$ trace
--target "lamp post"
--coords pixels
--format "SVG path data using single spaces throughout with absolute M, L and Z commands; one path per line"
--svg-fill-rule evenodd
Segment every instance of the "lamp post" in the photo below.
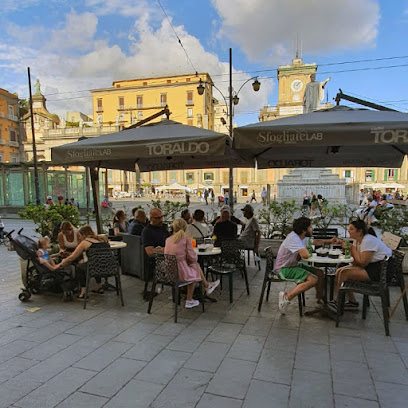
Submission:
M 232 47 L 229 50 L 229 100 L 228 104 L 226 98 L 219 88 L 212 84 L 212 86 L 218 90 L 223 98 L 227 107 L 227 115 L 229 119 L 229 134 L 230 142 L 232 145 L 233 137 L 233 117 L 234 115 L 233 106 L 239 104 L 239 99 L 238 95 L 241 90 L 245 84 L 252 80 L 255 80 L 252 84 L 253 89 L 255 92 L 259 91 L 261 83 L 258 81 L 258 77 L 253 77 L 244 82 L 239 89 L 238 92 L 235 92 L 232 86 Z M 232 213 L 234 206 L 234 188 L 233 167 L 229 167 L 229 191 L 228 195 L 229 199 L 229 205 Z M 201 79 L 200 80 L 197 89 L 199 95 L 203 95 L 205 88 Z

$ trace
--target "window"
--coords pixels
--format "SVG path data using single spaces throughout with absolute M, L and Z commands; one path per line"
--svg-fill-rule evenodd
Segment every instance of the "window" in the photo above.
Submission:
M 147 86 L 147 82 L 143 82 L 143 86 Z
M 137 108 L 142 108 L 143 106 L 143 97 L 144 96 L 140 95 L 138 96 L 137 97 Z
M 375 181 L 375 174 L 374 170 L 366 170 L 365 173 L 365 181 L 367 182 L 371 182 Z
M 12 116 L 14 116 L 14 107 L 11 105 L 8 106 L 9 111 L 9 115 Z
M 124 122 L 124 114 L 122 113 L 118 115 L 120 116 L 118 117 L 119 121 L 120 122 Z
M 160 95 L 161 106 L 164 107 L 167 105 L 167 94 L 165 93 Z
M 343 177 L 346 181 L 347 182 L 352 182 L 353 180 L 353 171 L 351 170 L 343 170 Z
M 143 118 L 143 112 L 142 111 L 138 111 L 137 114 L 137 116 L 138 120 L 142 120 Z
M 11 162 L 13 163 L 17 163 L 18 161 L 17 157 L 15 156 L 11 156 Z
M 177 183 L 178 181 L 177 176 L 177 172 L 173 171 L 171 171 L 169 175 L 170 181 L 170 183 Z
M 170 84 L 171 82 L 171 80 L 167 80 L 167 83 Z
M 248 182 L 248 172 L 246 171 L 241 171 L 240 177 L 241 179 L 241 183 L 243 184 L 247 184 Z
M 193 91 L 187 91 L 187 100 L 186 104 L 188 105 L 192 105 L 194 104 L 193 99 Z
M 222 178 L 223 184 L 228 185 L 229 183 L 229 172 L 227 171 L 223 171 L 222 176 Z
M 98 124 L 102 124 L 103 122 L 103 115 L 101 114 L 99 114 L 97 118 L 97 120 Z
M 192 118 L 193 116 L 193 110 L 192 108 L 188 108 L 187 111 L 187 116 L 188 118 Z
M 124 109 L 124 98 L 125 97 L 122 96 L 118 97 L 118 109 Z
M 0 163 L 4 162 L 3 161 L 3 156 L 1 152 L 0 153 Z
M 390 181 L 388 180 L 397 181 L 398 179 L 398 169 L 387 169 L 385 170 L 384 179 L 386 181 Z
M 102 102 L 102 98 L 98 98 L 97 101 L 97 110 L 99 111 L 103 109 Z
M 192 184 L 194 181 L 194 173 L 190 172 L 186 173 L 186 179 L 189 184 Z
M 205 181 L 210 180 L 212 180 L 210 181 L 214 180 L 214 173 L 210 172 L 211 173 L 204 173 L 204 179 Z
M 153 171 L 152 174 L 152 183 L 158 184 L 160 182 L 159 173 L 158 171 Z
M 16 142 L 17 140 L 16 135 L 16 131 L 13 129 L 9 129 L 9 141 L 12 142 Z

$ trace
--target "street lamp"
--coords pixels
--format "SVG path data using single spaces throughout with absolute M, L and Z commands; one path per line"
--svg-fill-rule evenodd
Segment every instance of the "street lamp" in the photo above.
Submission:
M 237 105 L 239 103 L 239 99 L 238 95 L 241 90 L 249 81 L 254 80 L 252 84 L 253 89 L 255 92 L 259 91 L 261 83 L 258 81 L 258 77 L 253 77 L 244 82 L 239 89 L 238 92 L 234 92 L 232 85 L 232 47 L 229 50 L 229 105 L 227 102 L 226 98 L 222 92 L 214 84 L 210 84 L 219 91 L 224 100 L 228 110 L 227 115 L 229 119 L 229 135 L 231 143 L 233 139 L 233 115 L 234 117 L 233 105 Z M 232 212 L 234 205 L 234 194 L 233 187 L 234 189 L 233 176 L 233 169 L 231 166 L 229 169 L 229 205 Z M 199 84 L 197 87 L 197 91 L 199 95 L 204 95 L 205 88 L 202 80 L 200 78 Z

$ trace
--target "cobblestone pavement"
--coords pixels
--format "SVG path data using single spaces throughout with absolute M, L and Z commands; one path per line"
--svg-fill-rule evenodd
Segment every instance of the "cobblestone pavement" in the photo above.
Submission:
M 285 284 L 273 285 L 270 301 L 265 303 L 260 314 L 257 309 L 263 274 L 251 266 L 249 272 L 251 295 L 247 296 L 242 278 L 237 274 L 234 288 L 235 302 L 230 306 L 227 290 L 214 292 L 219 303 L 207 303 L 204 314 L 200 308 L 189 310 L 180 308 L 179 323 L 173 324 L 173 307 L 168 288 L 154 300 L 152 315 L 147 315 L 147 304 L 141 298 L 142 284 L 137 278 L 123 276 L 125 307 L 121 308 L 117 295 L 111 292 L 100 295 L 92 294 L 86 311 L 81 301 L 63 303 L 59 295 L 35 295 L 26 303 L 21 303 L 17 298 L 21 285 L 19 260 L 16 254 L 0 246 L 0 407 L 41 408 L 55 407 L 120 408 L 162 407 L 231 408 L 247 407 L 336 408 L 393 408 L 406 406 L 408 399 L 408 327 L 401 306 L 391 320 L 391 337 L 385 337 L 379 304 L 375 302 L 369 309 L 367 320 L 363 321 L 360 313 L 347 312 L 338 329 L 333 321 L 318 317 L 299 317 L 296 302 L 289 306 L 286 316 L 277 313 L 277 294 Z M 309 291 L 306 301 L 308 307 L 314 307 L 314 294 Z M 392 302 L 397 298 L 397 289 L 392 287 Z

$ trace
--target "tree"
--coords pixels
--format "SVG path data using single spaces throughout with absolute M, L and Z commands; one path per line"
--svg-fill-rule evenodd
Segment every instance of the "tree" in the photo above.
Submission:
M 148 204 L 149 209 L 156 208 L 161 210 L 163 215 L 163 223 L 169 223 L 173 222 L 177 213 L 182 211 L 183 209 L 188 207 L 187 203 L 172 202 L 167 200 L 163 202 L 159 199 L 160 200 L 152 200 L 151 204 Z
M 277 230 L 281 238 L 286 237 L 290 230 L 290 223 L 292 219 L 297 208 L 294 200 L 291 201 L 287 201 L 280 203 L 273 201 L 265 208 L 260 209 L 258 213 L 258 219 L 265 224 L 267 224 L 266 231 L 262 234 L 267 238 L 272 238 Z
M 22 117 L 29 112 L 30 105 L 29 104 L 29 100 L 24 98 L 22 99 L 18 99 L 18 103 L 19 113 L 20 117 Z

